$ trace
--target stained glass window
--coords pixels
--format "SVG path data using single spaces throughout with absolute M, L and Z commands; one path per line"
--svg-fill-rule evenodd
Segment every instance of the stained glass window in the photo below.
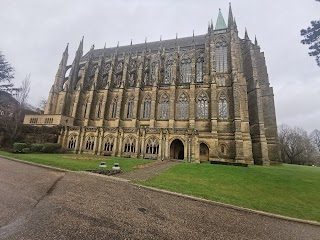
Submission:
M 143 113 L 142 118 L 145 119 L 149 119 L 150 117 L 151 103 L 151 99 L 150 95 L 147 95 L 144 100 L 143 109 Z
M 198 118 L 201 119 L 208 119 L 208 113 L 209 103 L 207 95 L 203 92 L 201 92 L 198 97 L 197 102 L 197 110 Z
M 109 151 L 110 153 L 113 149 L 114 141 L 113 137 L 110 136 L 105 139 L 104 151 Z
M 130 96 L 128 100 L 127 107 L 127 118 L 130 119 L 133 117 L 133 113 L 134 97 L 132 96 Z
M 226 73 L 228 70 L 228 45 L 225 39 L 219 39 L 216 43 L 216 72 L 221 73 Z
M 203 81 L 203 70 L 204 58 L 205 57 L 202 56 L 198 57 L 196 67 L 196 82 L 198 83 L 202 83 Z
M 160 102 L 160 119 L 168 119 L 169 117 L 169 99 L 168 95 L 164 94 L 165 95 L 162 95 Z
M 181 83 L 190 83 L 191 81 L 191 62 L 192 62 L 190 58 L 186 58 L 188 59 L 183 59 L 181 60 L 180 75 L 180 79 Z
M 177 106 L 177 115 L 178 119 L 188 119 L 189 106 L 187 94 L 183 93 L 179 96 Z
M 228 107 L 227 98 L 225 94 L 221 94 L 219 100 L 219 119 L 228 119 Z
M 170 84 L 172 82 L 173 76 L 173 66 L 172 62 L 168 62 L 170 63 L 167 63 L 165 72 L 165 76 L 164 83 L 166 84 Z

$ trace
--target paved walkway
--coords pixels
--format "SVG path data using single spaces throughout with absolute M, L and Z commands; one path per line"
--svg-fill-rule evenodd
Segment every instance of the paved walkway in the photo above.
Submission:
M 130 172 L 126 172 L 115 175 L 117 177 L 129 180 L 144 180 L 149 179 L 157 175 L 174 166 L 178 164 L 179 162 L 168 161 L 164 161 L 157 165 L 145 168 L 135 170 Z

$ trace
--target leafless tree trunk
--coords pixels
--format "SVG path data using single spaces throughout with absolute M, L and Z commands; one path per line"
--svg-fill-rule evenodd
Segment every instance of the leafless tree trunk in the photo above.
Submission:
M 10 103 L 0 103 L 1 104 L 6 104 L 7 106 L 7 110 L 5 114 L 5 115 L 0 118 L 0 129 L 4 134 L 7 140 L 8 140 L 7 145 L 10 145 L 16 141 L 19 136 L 23 122 L 24 117 L 25 113 L 25 109 L 29 95 L 30 89 L 30 74 L 25 77 L 25 78 L 22 82 L 22 84 L 16 97 L 17 102 L 13 101 Z
M 315 129 L 310 135 L 311 140 L 315 147 L 318 152 L 319 155 L 320 153 L 320 131 L 317 129 Z

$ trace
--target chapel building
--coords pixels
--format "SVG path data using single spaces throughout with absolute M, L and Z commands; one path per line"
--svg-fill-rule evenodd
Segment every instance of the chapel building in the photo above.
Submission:
M 257 43 L 250 40 L 246 31 L 244 39 L 239 37 L 237 26 L 230 6 L 227 25 L 220 10 L 215 27 L 210 22 L 207 34 L 195 36 L 135 44 L 110 48 L 97 49 L 93 46 L 87 54 L 83 55 L 83 38 L 80 44 L 72 64 L 68 66 L 68 45 L 63 55 L 53 85 L 50 91 L 44 115 L 27 115 L 23 123 L 34 125 L 61 125 L 62 129 L 58 142 L 69 152 L 164 160 L 173 160 L 178 159 L 190 162 L 200 162 L 212 160 L 264 165 L 280 161 L 280 156 L 273 90 L 270 86 L 264 54 Z

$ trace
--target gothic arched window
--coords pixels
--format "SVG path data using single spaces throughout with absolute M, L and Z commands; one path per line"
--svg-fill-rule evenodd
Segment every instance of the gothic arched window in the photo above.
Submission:
M 192 62 L 190 58 L 186 58 L 181 60 L 180 75 L 180 82 L 183 83 L 190 83 L 191 81 L 191 62 Z
M 203 81 L 203 72 L 204 58 L 202 53 L 197 59 L 196 68 L 196 82 L 198 83 L 202 83 Z
M 88 150 L 93 150 L 94 148 L 94 137 L 93 136 L 89 136 L 87 139 L 85 149 Z
M 226 73 L 228 70 L 228 44 L 226 40 L 222 38 L 220 38 L 216 43 L 216 55 L 215 53 L 216 59 L 216 72 L 221 73 Z
M 219 101 L 219 119 L 228 119 L 228 104 L 226 95 L 223 92 L 220 96 Z
M 117 87 L 120 87 L 122 80 L 122 74 L 118 74 L 117 76 L 116 74 L 116 83 L 115 83 Z
M 68 147 L 70 149 L 74 149 L 76 145 L 76 137 L 75 136 L 71 136 L 70 138 L 69 136 Z
M 169 60 L 169 62 L 168 60 L 165 67 L 165 71 L 164 84 L 171 84 L 171 83 L 173 79 L 173 60 Z
M 120 61 L 117 66 L 117 72 L 118 72 L 122 71 L 123 65 L 122 61 L 121 63 Z
M 180 95 L 178 99 L 177 106 L 177 118 L 180 119 L 188 119 L 189 107 L 188 96 L 184 93 L 180 94 Z
M 117 108 L 117 104 L 118 100 L 117 102 L 117 97 L 115 97 L 112 103 L 112 104 L 111 108 L 112 106 L 111 113 L 111 118 L 116 118 Z
M 197 115 L 199 119 L 207 119 L 209 115 L 208 113 L 209 111 L 209 103 L 207 95 L 203 92 L 202 92 L 198 95 L 197 104 Z
M 157 138 L 156 137 L 153 137 L 149 138 L 146 144 L 146 146 L 145 153 L 148 154 L 159 154 L 159 143 Z
M 160 100 L 160 113 L 159 115 L 160 119 L 168 119 L 169 117 L 169 99 L 168 95 L 164 94 L 163 94 Z
M 130 87 L 134 86 L 135 80 L 135 73 L 133 72 L 134 73 L 130 73 L 129 76 L 129 86 L 132 86 Z
M 113 137 L 111 136 L 110 136 L 106 138 L 105 141 L 104 147 L 104 151 L 112 152 L 113 151 L 114 141 Z
M 127 103 L 127 118 L 130 119 L 133 117 L 133 111 L 134 101 L 134 97 L 132 96 L 130 96 Z
M 124 140 L 125 141 L 124 148 L 124 152 L 128 153 L 132 152 L 130 153 L 135 153 L 136 148 L 135 150 L 136 141 L 135 138 L 131 137 L 129 137 Z
M 150 118 L 151 106 L 151 98 L 149 94 L 147 95 L 146 96 L 144 100 L 143 108 L 143 112 L 142 117 L 144 119 L 148 119 Z

